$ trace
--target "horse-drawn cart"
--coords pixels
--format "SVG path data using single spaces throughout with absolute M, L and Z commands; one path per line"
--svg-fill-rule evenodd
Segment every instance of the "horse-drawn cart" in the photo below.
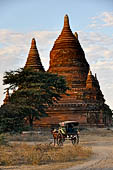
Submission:
M 61 122 L 59 123 L 59 127 L 56 131 L 56 129 L 52 130 L 52 132 L 54 140 L 54 146 L 57 142 L 58 145 L 63 145 L 64 141 L 67 140 L 71 140 L 72 144 L 75 145 L 73 144 L 78 144 L 79 142 L 79 129 L 78 125 L 79 127 L 79 122 L 75 121 L 63 121 L 65 122 Z

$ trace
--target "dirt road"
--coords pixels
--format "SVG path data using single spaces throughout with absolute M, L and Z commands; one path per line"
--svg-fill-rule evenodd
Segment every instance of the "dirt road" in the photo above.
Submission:
M 82 161 L 81 159 L 81 163 L 80 163 L 75 166 L 70 168 L 64 169 L 64 167 L 69 167 L 69 165 L 67 166 L 66 162 L 65 165 L 61 166 L 61 164 L 55 165 L 47 164 L 49 165 L 35 166 L 9 166 L 5 167 L 5 166 L 0 167 L 0 170 L 41 170 L 45 169 L 52 170 L 113 170 L 113 129 L 107 130 L 109 129 L 98 128 L 94 128 L 90 129 L 89 127 L 89 129 L 81 131 L 80 134 L 80 145 L 84 146 L 88 146 L 91 147 L 94 153 L 89 159 L 90 160 Z M 49 140 L 45 142 L 50 142 L 50 140 Z M 65 143 L 64 143 L 65 146 L 67 144 Z M 72 143 L 66 143 L 69 144 L 69 145 Z M 31 143 L 33 144 L 32 141 Z M 50 139 L 49 137 L 48 139 Z M 55 167 L 56 165 L 56 169 Z
M 113 170 L 113 133 L 110 129 L 110 131 L 106 131 L 103 133 L 100 132 L 98 135 L 98 133 L 96 134 L 92 134 L 92 136 L 88 135 L 90 136 L 84 137 L 86 136 L 80 136 L 83 137 L 81 143 L 84 145 L 91 146 L 94 153 L 94 155 L 86 162 L 80 165 L 77 165 L 77 166 L 66 169 L 64 170 Z

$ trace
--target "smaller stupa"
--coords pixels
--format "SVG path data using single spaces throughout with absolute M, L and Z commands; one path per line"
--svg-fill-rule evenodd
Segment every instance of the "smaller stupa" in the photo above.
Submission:
M 96 80 L 94 76 L 93 77 L 92 73 L 90 69 L 89 70 L 86 82 L 86 88 L 91 89 L 96 87 Z
M 33 38 L 31 43 L 31 47 L 28 55 L 27 61 L 24 68 L 32 68 L 36 70 L 36 71 L 40 71 L 44 72 L 45 71 L 40 59 L 39 54 L 37 49 L 36 44 L 35 38 Z
M 5 99 L 3 101 L 3 105 L 8 104 L 10 101 L 9 89 L 7 89 Z

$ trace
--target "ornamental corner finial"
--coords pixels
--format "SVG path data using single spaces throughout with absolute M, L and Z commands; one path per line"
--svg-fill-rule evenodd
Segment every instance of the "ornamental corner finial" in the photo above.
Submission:
M 77 40 L 78 38 L 78 33 L 76 31 L 75 34 L 74 34 L 76 38 Z

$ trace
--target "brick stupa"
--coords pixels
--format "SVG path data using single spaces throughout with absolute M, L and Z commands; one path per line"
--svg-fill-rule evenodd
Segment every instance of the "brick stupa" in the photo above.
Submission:
M 31 68 L 37 71 L 43 71 L 41 72 L 45 71 L 42 65 L 39 55 L 36 45 L 36 42 L 34 38 L 33 37 L 31 44 L 30 50 L 28 56 L 27 61 L 24 68 Z
M 91 72 L 83 50 L 79 42 L 77 33 L 73 34 L 70 28 L 69 21 L 69 19 L 67 15 L 65 15 L 64 20 L 64 25 L 61 33 L 57 39 L 56 40 L 50 53 L 50 65 L 48 71 L 48 72 L 52 73 L 56 73 L 65 77 L 68 85 L 71 89 L 67 92 L 70 96 L 62 96 L 61 100 L 56 104 L 48 109 L 47 112 L 49 116 L 49 117 L 43 119 L 39 121 L 37 121 L 37 123 L 44 126 L 49 125 L 53 125 L 57 124 L 62 121 L 71 120 L 78 121 L 82 124 L 91 124 L 93 125 L 98 124 L 102 124 L 103 122 L 103 116 L 102 109 L 105 101 L 102 93 L 100 89 L 99 83 L 96 76 L 97 75 L 93 76 Z
M 60 75 L 61 75 L 65 76 L 68 83 L 72 88 L 76 88 L 77 87 L 81 88 L 85 86 L 86 82 L 87 75 L 89 70 L 89 66 L 85 58 L 84 52 L 78 40 L 77 32 L 75 37 L 70 28 L 68 16 L 66 15 L 64 18 L 64 25 L 63 29 L 61 33 L 55 42 L 53 47 L 50 53 L 50 66 L 48 71 L 52 73 L 57 73 Z
M 99 83 L 96 74 L 94 76 L 91 71 L 83 50 L 79 42 L 77 31 L 73 34 L 70 28 L 68 15 L 67 17 L 67 14 L 64 18 L 64 25 L 62 30 L 61 33 L 56 40 L 50 53 L 50 65 L 48 71 L 48 72 L 52 73 L 56 73 L 65 77 L 67 83 L 70 89 L 66 92 L 70 95 L 67 96 L 62 94 L 62 98 L 56 103 L 51 107 L 50 107 L 45 111 L 48 113 L 48 117 L 43 118 L 40 120 L 35 120 L 34 122 L 34 126 L 48 126 L 55 125 L 62 121 L 71 120 L 77 121 L 81 123 L 79 124 L 86 125 L 103 125 L 103 123 L 107 124 L 106 123 L 105 117 L 108 118 L 108 123 L 111 118 L 107 113 L 106 116 L 104 110 L 105 102 L 104 97 L 101 91 Z M 24 69 L 25 68 L 32 68 L 36 71 L 40 71 L 43 72 L 45 71 L 40 59 L 38 51 L 36 46 L 36 42 L 34 38 L 32 40 L 30 49 Z M 10 103 L 9 99 L 10 101 L 9 91 L 7 91 L 6 96 L 4 100 L 4 104 Z
M 9 89 L 7 89 L 5 99 L 3 101 L 3 105 L 8 104 L 9 104 L 10 100 Z

